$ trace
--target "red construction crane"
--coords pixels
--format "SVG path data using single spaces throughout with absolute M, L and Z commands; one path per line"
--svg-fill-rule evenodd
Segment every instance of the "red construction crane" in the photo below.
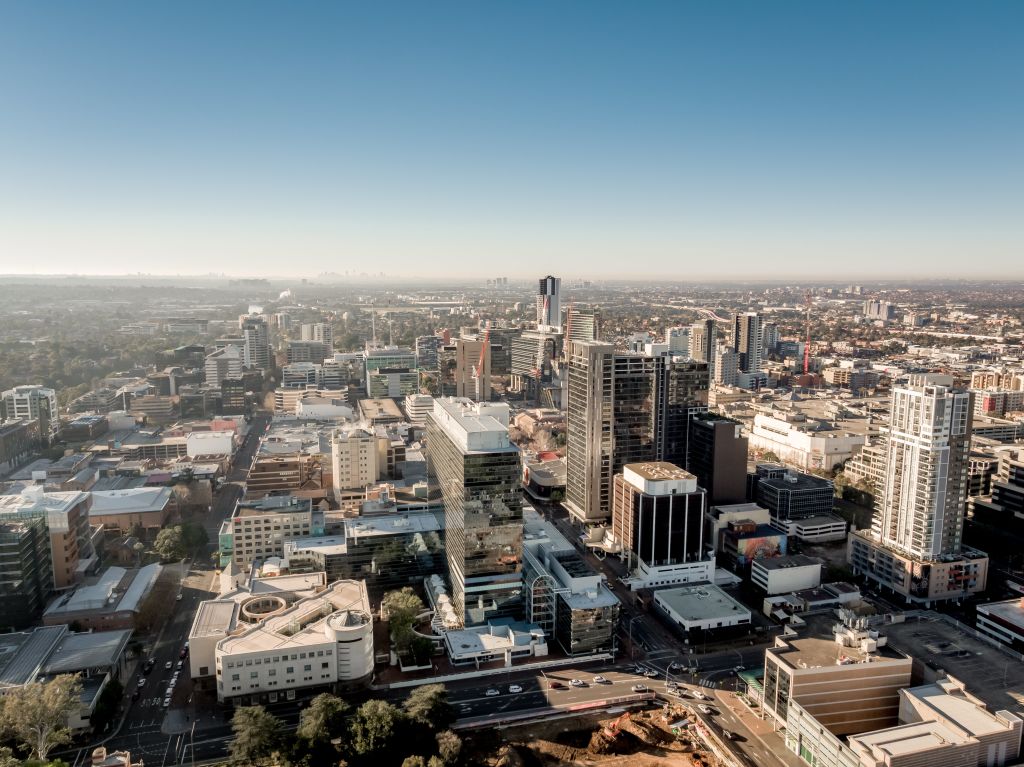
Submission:
M 803 367 L 803 373 L 805 376 L 809 374 L 810 354 L 811 343 L 810 330 L 812 300 L 812 295 L 809 290 L 805 295 L 806 312 L 805 331 L 805 343 Z

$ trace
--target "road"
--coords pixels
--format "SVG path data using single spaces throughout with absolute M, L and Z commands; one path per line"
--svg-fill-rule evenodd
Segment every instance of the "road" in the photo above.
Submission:
M 181 569 L 180 600 L 169 606 L 170 615 L 157 637 L 146 641 L 142 659 L 136 659 L 130 675 L 124 680 L 126 710 L 121 730 L 106 743 L 108 749 L 128 749 L 135 758 L 143 758 L 148 765 L 174 763 L 173 741 L 181 740 L 177 735 L 169 737 L 165 732 L 165 718 L 169 710 L 187 711 L 185 723 L 195 715 L 190 705 L 192 693 L 187 661 L 182 662 L 181 673 L 171 695 L 171 706 L 165 710 L 163 703 L 175 672 L 199 602 L 216 596 L 214 554 L 221 524 L 232 512 L 238 499 L 244 493 L 242 485 L 270 418 L 269 414 L 260 413 L 254 416 L 244 441 L 236 454 L 225 484 L 216 494 L 211 510 L 202 523 L 211 541 L 206 556 L 168 566 Z M 219 750 L 223 753 L 223 740 L 231 731 L 220 716 L 221 727 L 209 734 L 220 738 Z M 148 675 L 141 672 L 141 660 L 146 658 L 155 659 L 154 667 Z M 87 756 L 87 748 L 68 754 L 80 762 Z M 141 688 L 136 685 L 139 679 L 145 680 Z

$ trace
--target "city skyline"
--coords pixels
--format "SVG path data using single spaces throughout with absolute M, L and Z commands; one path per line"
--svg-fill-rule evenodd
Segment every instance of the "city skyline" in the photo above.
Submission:
M 1022 232 L 1020 68 L 1024 10 L 1009 2 L 967 7 L 946 3 L 891 6 L 745 5 L 740 9 L 654 3 L 625 12 L 611 5 L 373 9 L 313 4 L 290 10 L 259 4 L 154 8 L 114 3 L 47 14 L 28 4 L 8 5 L 0 38 L 7 119 L 0 128 L 5 174 L 0 183 L 0 274 L 203 274 L 312 276 L 345 271 L 429 276 L 458 270 L 461 276 L 558 274 L 610 279 L 643 276 L 668 279 L 785 278 L 1017 277 Z

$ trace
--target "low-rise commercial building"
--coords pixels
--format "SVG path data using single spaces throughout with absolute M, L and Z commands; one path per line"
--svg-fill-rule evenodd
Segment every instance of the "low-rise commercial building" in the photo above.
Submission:
M 798 554 L 771 558 L 754 559 L 751 566 L 751 582 L 763 590 L 769 595 L 783 594 L 817 587 L 821 584 L 822 572 L 822 565 L 820 561 L 807 556 Z
M 336 689 L 363 684 L 371 677 L 374 665 L 373 638 L 373 616 L 364 583 L 359 581 L 337 581 L 313 596 L 300 600 L 277 613 L 270 604 L 272 614 L 256 623 L 236 626 L 236 631 L 217 642 L 214 654 L 217 696 L 219 701 L 247 705 L 293 699 L 297 692 L 319 688 Z
M 685 644 L 722 639 L 749 631 L 752 617 L 750 610 L 715 585 L 707 584 L 664 589 L 654 591 L 653 605 L 683 636 Z
M 604 576 L 592 570 L 564 537 L 552 525 L 531 509 L 524 509 L 523 572 L 527 621 L 532 625 L 538 626 L 569 655 L 583 655 L 614 650 L 620 608 L 619 600 L 608 587 Z
M 46 609 L 43 616 L 43 624 L 48 625 L 76 624 L 86 630 L 105 631 L 120 629 L 134 629 L 139 612 L 152 590 L 162 570 L 161 565 L 154 563 L 138 569 L 130 569 L 112 566 L 98 576 L 83 583 L 73 590 L 58 597 Z
M 141 528 L 147 537 L 153 539 L 166 524 L 175 507 L 173 493 L 171 487 L 139 487 L 123 489 L 91 492 L 92 505 L 88 514 L 92 525 L 102 525 L 109 530 L 117 530 L 120 535 L 127 535 L 137 528 Z
M 991 602 L 977 606 L 976 628 L 980 631 L 995 639 L 1019 650 L 1024 648 L 1024 597 L 1003 601 Z
M 238 570 L 244 572 L 255 562 L 283 556 L 285 540 L 321 536 L 324 532 L 324 512 L 314 508 L 310 499 L 291 496 L 268 496 L 261 499 L 238 501 L 231 517 L 223 521 L 219 535 L 221 565 L 230 560 Z

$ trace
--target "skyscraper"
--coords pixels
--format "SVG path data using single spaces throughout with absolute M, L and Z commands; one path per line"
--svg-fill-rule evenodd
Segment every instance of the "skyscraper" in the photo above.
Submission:
M 689 338 L 689 355 L 691 359 L 704 361 L 709 365 L 709 369 L 713 370 L 715 359 L 715 349 L 717 338 L 717 331 L 715 321 L 710 319 L 693 323 L 690 327 Z
M 656 430 L 657 407 L 656 360 L 642 355 L 617 353 L 611 344 L 599 342 L 570 342 L 568 346 L 567 459 L 567 484 L 565 506 L 579 522 L 595 522 L 610 517 L 612 476 L 626 463 L 649 461 L 657 457 Z
M 656 374 L 656 408 L 655 431 L 657 460 L 683 467 L 686 463 L 690 419 L 697 414 L 707 410 L 708 394 L 710 380 L 707 363 L 669 354 L 655 356 Z
M 734 318 L 733 349 L 739 356 L 738 366 L 739 372 L 754 373 L 761 369 L 762 342 L 761 337 L 761 324 L 760 317 L 755 311 L 736 314 Z
M 241 333 L 244 340 L 244 360 L 246 367 L 266 370 L 271 367 L 270 363 L 271 359 L 268 326 L 265 318 L 261 315 L 241 315 L 239 323 Z
M 322 343 L 327 347 L 328 353 L 333 352 L 333 331 L 332 326 L 328 323 L 320 322 L 303 324 L 300 329 L 301 340 L 306 341 L 317 341 Z
M 889 435 L 883 465 L 883 485 L 876 497 L 876 507 L 871 530 L 858 532 L 850 537 L 849 556 L 854 569 L 902 594 L 908 601 L 927 602 L 957 599 L 984 589 L 987 576 L 987 555 L 962 546 L 962 532 L 967 492 L 973 394 L 953 388 L 949 375 L 912 375 L 908 383 L 893 390 Z
M 599 336 L 599 316 L 595 310 L 582 310 L 571 306 L 566 309 L 565 328 L 565 341 L 596 341 Z
M 539 280 L 538 294 L 536 298 L 537 318 L 537 327 L 557 331 L 561 330 L 561 312 L 560 291 L 561 279 L 550 275 Z
M 508 439 L 509 409 L 505 403 L 475 403 L 465 398 L 438 398 L 427 418 L 427 459 L 430 478 L 439 488 L 444 506 L 450 584 L 455 608 L 466 626 L 481 625 L 493 618 L 519 616 L 522 610 L 522 578 L 521 571 L 523 536 L 520 452 Z

